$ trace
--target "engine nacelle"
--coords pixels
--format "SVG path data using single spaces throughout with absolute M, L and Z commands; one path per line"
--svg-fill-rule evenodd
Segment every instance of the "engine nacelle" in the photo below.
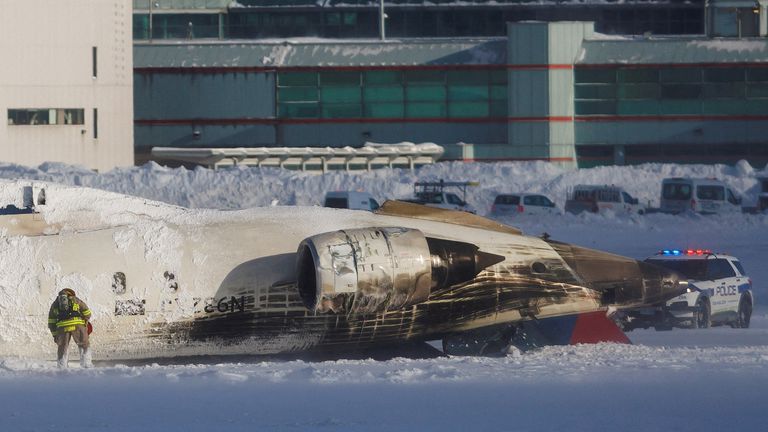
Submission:
M 297 286 L 304 305 L 311 310 L 321 312 L 354 313 L 367 313 L 401 309 L 425 301 L 429 295 L 433 284 L 430 249 L 424 234 L 418 230 L 395 227 L 342 230 L 316 235 L 301 242 L 297 254 Z

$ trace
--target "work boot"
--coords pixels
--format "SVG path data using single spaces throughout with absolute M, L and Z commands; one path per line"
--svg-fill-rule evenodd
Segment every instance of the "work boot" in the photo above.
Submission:
M 57 364 L 59 369 L 67 369 L 68 367 L 68 353 L 65 352 L 65 353 L 62 357 L 58 359 Z
M 79 349 L 80 353 L 80 363 L 82 368 L 93 368 L 91 352 L 90 348 L 84 348 L 80 347 Z

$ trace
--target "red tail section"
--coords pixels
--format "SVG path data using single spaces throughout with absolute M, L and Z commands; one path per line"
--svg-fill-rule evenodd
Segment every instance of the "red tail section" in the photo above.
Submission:
M 607 317 L 605 311 L 596 311 L 578 315 L 574 327 L 571 337 L 570 344 L 586 343 L 591 344 L 603 342 L 608 342 L 630 344 L 630 340 L 616 324 L 616 323 Z

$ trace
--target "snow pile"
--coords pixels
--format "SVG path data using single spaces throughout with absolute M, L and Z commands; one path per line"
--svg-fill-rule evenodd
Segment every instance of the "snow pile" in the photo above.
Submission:
M 407 169 L 379 169 L 369 172 L 332 172 L 322 175 L 272 168 L 258 168 L 238 167 L 215 170 L 200 168 L 189 170 L 182 168 L 172 169 L 149 163 L 141 167 L 123 168 L 100 174 L 85 169 L 48 162 L 35 169 L 14 165 L 0 165 L 0 178 L 41 180 L 106 190 L 193 208 L 238 209 L 271 205 L 276 201 L 282 205 L 320 205 L 327 190 L 367 190 L 379 200 L 409 197 L 413 194 L 413 182 L 438 180 L 453 181 L 477 181 L 480 185 L 469 189 L 466 199 L 483 213 L 489 209 L 495 194 L 505 192 L 533 192 L 546 194 L 562 207 L 567 189 L 577 184 L 607 184 L 622 186 L 643 203 L 658 207 L 661 179 L 669 177 L 711 177 L 725 181 L 745 197 L 745 204 L 754 203 L 758 194 L 756 172 L 744 160 L 735 166 L 721 165 L 695 165 L 651 164 L 623 167 L 613 166 L 567 171 L 547 162 L 515 162 L 481 163 L 445 162 L 425 166 L 413 172 Z

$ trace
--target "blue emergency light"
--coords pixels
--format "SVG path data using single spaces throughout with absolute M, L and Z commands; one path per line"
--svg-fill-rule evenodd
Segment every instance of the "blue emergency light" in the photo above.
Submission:
M 659 252 L 660 255 L 671 256 L 694 255 L 708 255 L 712 253 L 711 250 L 705 249 L 688 249 L 684 250 L 674 249 L 666 249 Z

